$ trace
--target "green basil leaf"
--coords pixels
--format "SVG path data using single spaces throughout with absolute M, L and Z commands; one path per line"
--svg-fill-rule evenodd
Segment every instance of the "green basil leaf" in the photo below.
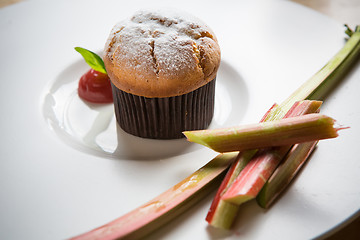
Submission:
M 106 74 L 107 73 L 102 58 L 95 53 L 89 50 L 79 47 L 75 47 L 75 50 L 81 54 L 88 65 L 93 69 L 99 72 L 101 72 Z

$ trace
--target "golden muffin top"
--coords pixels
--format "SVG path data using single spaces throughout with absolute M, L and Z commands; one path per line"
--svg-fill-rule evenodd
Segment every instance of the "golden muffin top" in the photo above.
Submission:
M 215 78 L 218 69 L 220 64 L 220 50 L 217 39 L 210 28 L 199 20 L 187 14 L 168 11 L 139 11 L 135 15 L 116 24 L 112 30 L 106 43 L 103 56 L 106 69 L 113 84 L 118 88 L 124 91 L 135 95 L 147 97 L 167 97 L 176 96 L 188 93 L 206 84 Z

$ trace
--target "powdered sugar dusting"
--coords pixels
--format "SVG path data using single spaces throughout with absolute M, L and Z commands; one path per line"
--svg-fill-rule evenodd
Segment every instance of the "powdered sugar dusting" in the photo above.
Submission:
M 132 69 L 147 76 L 155 73 L 157 77 L 176 75 L 184 69 L 197 67 L 201 68 L 201 55 L 197 47 L 202 44 L 201 38 L 208 38 L 216 43 L 216 38 L 212 32 L 205 24 L 191 16 L 181 13 L 181 16 L 177 13 L 169 11 L 139 11 L 134 16 L 119 23 L 113 28 L 106 45 L 105 54 L 112 60 L 118 62 L 127 63 L 121 67 Z

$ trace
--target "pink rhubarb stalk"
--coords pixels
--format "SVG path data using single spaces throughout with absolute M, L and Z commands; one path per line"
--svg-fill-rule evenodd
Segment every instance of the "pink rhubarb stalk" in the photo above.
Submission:
M 258 195 L 256 199 L 259 205 L 264 208 L 269 208 L 276 198 L 281 194 L 298 172 L 306 161 L 314 149 L 318 141 L 308 142 L 294 145 L 285 158 L 276 169 L 269 179 L 265 184 Z
M 73 240 L 100 239 L 104 240 L 117 239 L 138 239 L 148 234 L 182 213 L 194 203 L 200 200 L 217 186 L 218 182 L 227 169 L 229 165 L 236 157 L 237 153 L 228 153 L 219 155 L 207 164 L 191 175 L 171 188 L 147 203 L 117 219 L 96 229 L 73 238 Z

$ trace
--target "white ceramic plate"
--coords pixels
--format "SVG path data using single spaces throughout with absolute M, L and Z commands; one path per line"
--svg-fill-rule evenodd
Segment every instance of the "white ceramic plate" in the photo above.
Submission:
M 77 80 L 88 68 L 73 48 L 79 46 L 94 50 L 101 49 L 113 25 L 140 8 L 156 8 L 170 6 L 184 10 L 201 18 L 213 28 L 221 44 L 223 61 L 218 77 L 215 117 L 211 127 L 228 126 L 240 123 L 257 122 L 266 110 L 275 102 L 280 102 L 326 63 L 344 44 L 344 29 L 341 24 L 310 10 L 287 1 L 208 1 L 204 3 L 189 1 L 168 2 L 164 1 L 35 1 L 26 1 L 0 9 L 1 60 L 0 103 L 1 110 L 0 181 L 0 239 L 65 239 L 95 228 L 116 218 L 141 205 L 177 183 L 209 161 L 216 153 L 183 140 L 165 141 L 145 140 L 130 136 L 117 129 L 111 105 L 103 106 L 89 105 L 80 100 L 76 94 Z M 306 167 L 278 202 L 266 212 L 251 201 L 243 206 L 233 230 L 228 232 L 218 231 L 208 227 L 204 219 L 212 199 L 213 193 L 176 219 L 149 236 L 148 239 L 237 239 L 306 239 L 324 236 L 358 215 L 360 206 L 358 141 L 360 114 L 358 106 L 360 83 L 360 68 L 359 62 L 324 103 L 322 111 L 352 129 L 342 131 L 339 138 L 321 142 Z

